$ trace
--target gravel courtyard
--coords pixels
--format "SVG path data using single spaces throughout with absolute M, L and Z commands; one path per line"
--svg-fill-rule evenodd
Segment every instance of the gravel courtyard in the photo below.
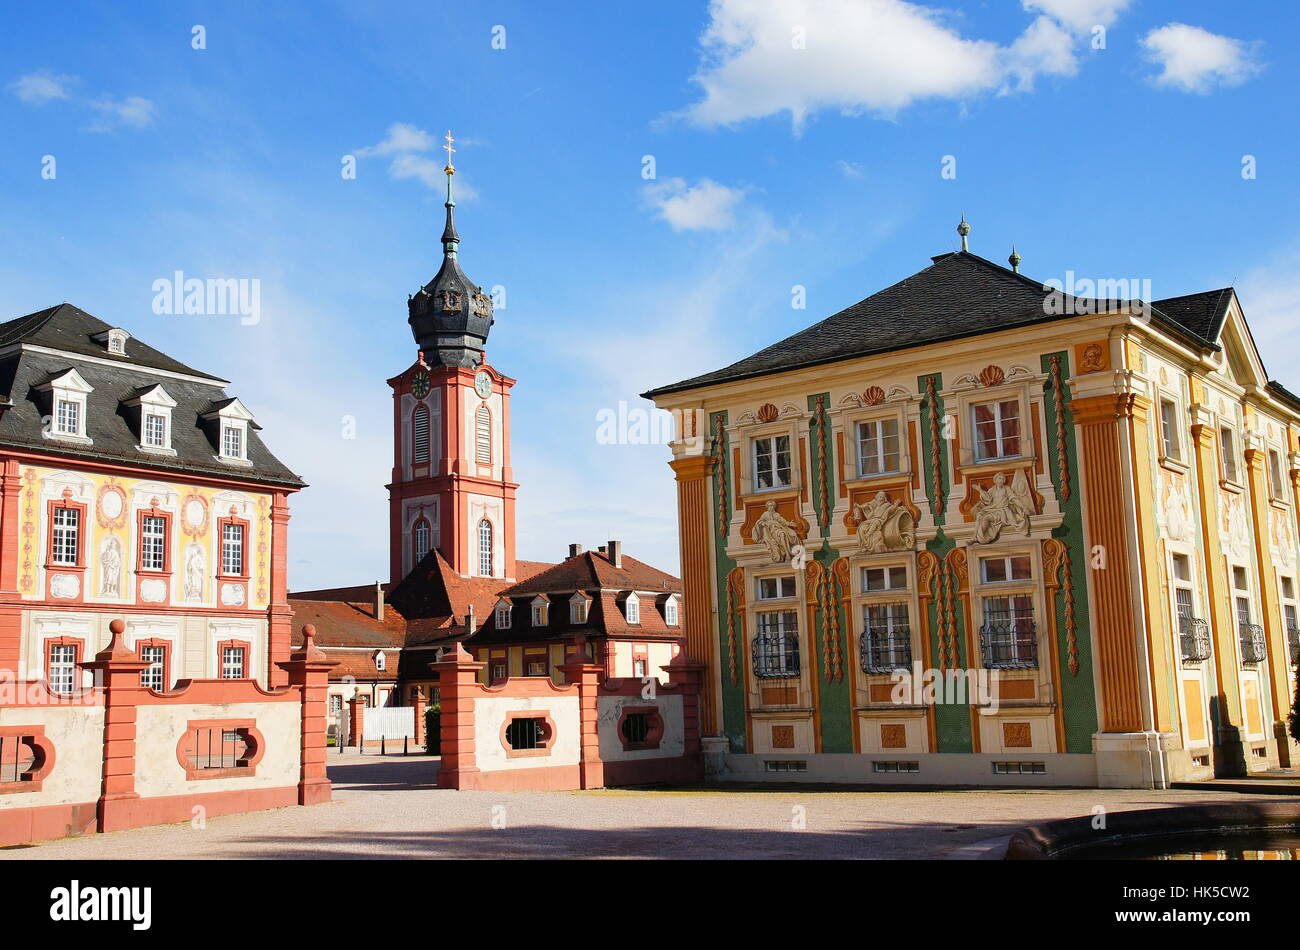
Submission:
M 1020 826 L 1037 821 L 1092 814 L 1098 804 L 1111 811 L 1207 801 L 1262 800 L 1280 797 L 1203 791 L 1082 790 L 902 791 L 743 790 L 538 792 L 501 793 L 444 791 L 432 787 L 438 760 L 418 755 L 406 758 L 331 754 L 329 773 L 335 784 L 334 802 L 318 807 L 285 809 L 210 819 L 203 830 L 180 824 L 54 841 L 31 847 L 0 849 L 0 859 L 297 858 L 953 858 L 979 858 Z

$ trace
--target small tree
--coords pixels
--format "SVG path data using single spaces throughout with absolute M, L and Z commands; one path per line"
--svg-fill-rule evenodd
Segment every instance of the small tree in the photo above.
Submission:
M 1300 743 L 1300 673 L 1298 673 L 1297 678 L 1296 692 L 1293 698 L 1293 704 L 1289 719 L 1289 729 L 1291 737 L 1296 741 Z
M 426 710 L 426 752 L 431 755 L 440 755 L 440 704 L 431 704 Z

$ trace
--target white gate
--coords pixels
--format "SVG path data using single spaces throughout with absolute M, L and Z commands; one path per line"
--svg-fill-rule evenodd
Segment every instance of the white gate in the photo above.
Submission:
M 385 707 L 367 708 L 364 713 L 363 732 L 363 740 L 369 740 L 415 738 L 414 706 L 404 707 Z

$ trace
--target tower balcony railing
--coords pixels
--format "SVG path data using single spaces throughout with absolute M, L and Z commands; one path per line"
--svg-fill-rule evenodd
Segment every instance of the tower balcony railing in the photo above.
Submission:
M 1038 669 L 1038 640 L 1036 627 L 1032 620 L 1021 617 L 1009 620 L 986 620 L 981 628 L 980 640 L 984 666 L 989 669 Z
M 861 636 L 860 649 L 860 660 L 863 671 L 872 674 L 885 674 L 910 670 L 912 663 L 912 647 L 910 629 L 905 626 L 895 626 L 891 629 L 878 628 L 865 630 Z
M 1200 662 L 1209 659 L 1211 655 L 1211 641 L 1209 627 L 1205 620 L 1193 616 L 1183 615 L 1179 617 L 1181 653 L 1183 662 L 1188 663 Z
M 1240 645 L 1243 664 L 1253 664 L 1262 662 L 1267 657 L 1267 647 L 1263 627 L 1257 624 L 1241 623 L 1239 629 Z

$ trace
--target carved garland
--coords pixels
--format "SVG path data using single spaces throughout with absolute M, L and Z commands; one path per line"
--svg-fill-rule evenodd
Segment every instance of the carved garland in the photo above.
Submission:
M 721 538 L 727 537 L 730 514 L 728 508 L 729 504 L 727 486 L 726 457 L 727 447 L 725 433 L 722 428 L 720 415 L 713 418 L 713 451 L 716 463 L 714 476 L 717 488 L 718 533 Z
M 1059 495 L 1062 501 L 1068 501 L 1071 495 L 1071 488 L 1066 445 L 1066 429 L 1063 391 L 1059 353 L 1051 356 L 1051 381 L 1055 398 L 1055 414 L 1057 449 L 1057 458 L 1060 487 Z
M 827 437 L 826 433 L 827 425 L 824 396 L 819 395 L 816 399 L 816 424 L 818 428 L 819 472 L 818 519 L 821 530 L 827 530 L 830 522 L 828 481 L 827 468 Z
M 1067 634 L 1068 667 L 1071 677 L 1077 676 L 1080 668 L 1075 613 L 1074 593 L 1072 579 L 1072 564 L 1068 544 L 1063 550 L 1063 592 L 1065 600 L 1065 619 Z
M 739 674 L 737 660 L 737 651 L 736 620 L 738 612 L 743 612 L 744 604 L 744 571 L 740 568 L 734 568 L 728 576 L 727 585 L 727 638 L 729 673 L 731 684 L 736 687 L 739 683 Z
M 940 432 L 938 418 L 937 398 L 934 377 L 930 375 L 926 381 L 927 400 L 929 408 L 930 424 L 932 476 L 933 491 L 932 506 L 933 515 L 937 519 L 943 509 L 941 470 L 941 461 L 939 443 Z
M 835 618 L 834 676 L 837 683 L 843 680 L 843 658 L 841 630 L 839 621 L 841 608 L 843 608 L 845 618 L 850 617 L 849 601 L 851 596 L 850 566 L 847 558 L 840 557 L 832 567 L 832 575 L 834 586 L 834 598 L 832 604 L 832 611 Z

